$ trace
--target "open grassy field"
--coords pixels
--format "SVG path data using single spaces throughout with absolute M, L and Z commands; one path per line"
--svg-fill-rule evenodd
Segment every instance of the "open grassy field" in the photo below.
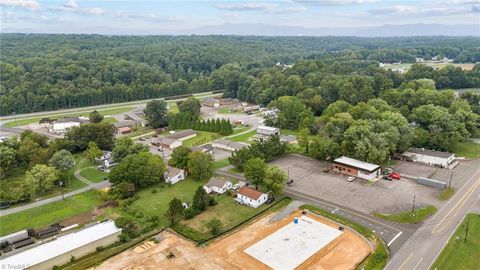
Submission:
M 115 118 L 111 117 L 104 117 L 103 121 L 101 122 L 112 123 L 112 124 L 118 122 Z
M 480 246 L 480 215 L 471 213 L 466 216 L 462 223 L 449 240 L 447 244 L 431 268 L 432 269 L 447 269 L 464 270 L 477 269 L 479 268 Z M 469 222 L 468 229 L 467 241 L 465 244 L 465 236 L 467 225 Z
M 216 170 L 224 167 L 229 165 L 230 163 L 228 159 L 229 158 L 225 158 L 225 159 L 215 161 L 214 164 L 214 170 Z
M 456 156 L 462 157 L 473 158 L 480 158 L 480 144 L 475 143 L 471 140 L 466 140 L 466 141 L 459 143 L 458 143 L 454 146 L 453 151 L 454 152 Z
M 155 215 L 160 217 L 159 227 L 167 226 L 169 223 L 165 216 L 169 202 L 175 197 L 179 199 L 183 202 L 191 202 L 196 189 L 205 183 L 195 181 L 189 178 L 188 178 L 169 187 L 167 186 L 161 187 L 161 185 L 155 185 L 142 190 L 137 193 L 139 199 L 134 201 L 130 207 L 135 210 L 144 214 L 152 216 Z
M 0 217 L 0 236 L 15 232 L 23 229 L 32 228 L 40 228 L 86 212 L 92 211 L 99 202 L 96 192 L 90 191 L 67 198 L 63 201 L 59 201 L 40 206 L 16 213 Z
M 221 137 L 217 133 L 204 131 L 195 131 L 197 132 L 197 136 L 183 141 L 182 145 L 188 147 L 201 145 L 207 143 Z
M 19 119 L 18 120 L 9 122 L 2 126 L 6 127 L 10 127 L 21 126 L 30 124 L 35 123 L 42 119 L 43 118 L 53 117 L 58 118 L 69 116 L 88 116 L 90 112 L 83 112 L 79 113 L 75 113 L 59 114 L 46 115 L 38 117 L 27 118 Z M 133 106 L 127 106 L 123 107 L 107 109 L 98 109 L 97 111 L 101 113 L 101 114 L 105 116 L 107 115 L 111 115 L 123 113 L 131 110 L 135 107 Z M 114 121 L 112 120 L 106 120 L 109 121 Z M 105 118 L 108 119 L 110 118 Z
M 252 131 L 242 134 L 229 138 L 229 140 L 239 142 L 248 142 L 248 139 L 252 136 L 256 134 L 256 130 L 252 130 Z
M 374 213 L 374 216 L 386 220 L 401 223 L 417 223 L 422 221 L 426 219 L 432 215 L 437 211 L 436 207 L 430 205 L 424 208 L 420 208 L 415 210 L 415 214 L 413 216 L 411 211 L 410 210 L 397 213 L 389 214 Z
M 89 168 L 85 168 L 80 171 L 80 175 L 85 178 L 92 182 L 94 182 L 96 183 L 104 181 L 104 178 L 108 177 L 108 174 L 105 173 L 101 171 L 94 167 L 87 167 Z
M 454 188 L 450 187 L 448 187 L 440 192 L 439 196 L 439 200 L 444 201 L 448 200 L 454 194 L 455 190 Z
M 265 209 L 268 208 L 268 205 L 263 205 L 257 208 L 237 204 L 232 196 L 222 195 L 215 197 L 217 205 L 209 207 L 203 212 L 192 219 L 182 221 L 181 223 L 201 233 L 202 234 L 210 236 L 210 233 L 206 223 L 215 217 L 221 221 L 222 229 L 229 228 L 246 220 Z

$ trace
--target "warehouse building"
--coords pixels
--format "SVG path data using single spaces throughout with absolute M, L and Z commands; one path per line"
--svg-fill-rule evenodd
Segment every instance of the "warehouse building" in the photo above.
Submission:
M 48 242 L 0 260 L 0 267 L 3 269 L 14 269 L 10 267 L 16 267 L 15 269 L 27 269 L 37 270 L 52 269 L 55 265 L 59 266 L 69 262 L 72 257 L 79 258 L 95 251 L 97 247 L 102 246 L 104 247 L 112 244 L 118 240 L 121 230 L 115 226 L 114 221 L 106 221 L 79 231 L 59 237 L 55 240 Z
M 338 158 L 333 161 L 333 171 L 339 173 L 361 178 L 367 180 L 373 180 L 381 175 L 381 166 L 379 165 L 369 163 L 343 156 Z
M 267 126 L 259 126 L 257 129 L 257 134 L 265 135 L 269 136 L 272 135 L 279 135 L 280 133 L 280 132 L 279 128 Z
M 403 153 L 402 156 L 407 160 L 414 162 L 422 163 L 434 166 L 445 168 L 447 167 L 454 161 L 455 157 L 453 153 L 443 152 L 439 151 L 435 151 L 423 148 L 416 148 L 412 147 Z
M 242 148 L 249 147 L 249 144 L 244 143 L 240 142 L 236 142 L 225 139 L 220 139 L 222 140 L 219 140 L 212 142 L 212 146 L 215 148 L 217 148 L 229 151 L 231 152 L 242 149 Z

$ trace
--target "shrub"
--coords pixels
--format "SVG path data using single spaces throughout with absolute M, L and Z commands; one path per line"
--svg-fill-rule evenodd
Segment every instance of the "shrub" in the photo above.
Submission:
M 151 193 L 153 194 L 157 193 L 157 189 L 152 189 Z
M 222 225 L 220 220 L 217 218 L 212 218 L 206 225 L 209 229 L 212 235 L 216 235 L 220 232 L 221 228 Z
M 215 199 L 214 197 L 210 197 L 209 200 L 208 205 L 210 206 L 214 206 L 218 204 Z
M 96 246 L 96 251 L 99 252 L 103 251 L 105 248 L 102 246 L 98 246 L 97 248 Z
M 184 217 L 187 219 L 191 219 L 197 215 L 197 211 L 194 208 L 190 207 L 192 208 L 185 209 L 184 213 Z

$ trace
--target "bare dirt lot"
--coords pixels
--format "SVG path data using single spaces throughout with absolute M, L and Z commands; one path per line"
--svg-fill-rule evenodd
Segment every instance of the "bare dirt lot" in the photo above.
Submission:
M 231 269 L 269 269 L 271 268 L 247 254 L 244 250 L 269 235 L 293 221 L 293 216 L 298 216 L 302 214 L 298 211 L 279 221 L 271 221 L 273 214 L 267 215 L 248 226 L 218 240 L 206 247 L 197 247 L 194 243 L 166 230 L 160 234 L 161 242 L 146 249 L 140 253 L 128 250 L 106 261 L 95 269 L 133 269 L 137 270 L 152 269 Z M 363 238 L 353 231 L 346 230 L 340 236 L 299 265 L 296 269 L 323 269 L 327 270 L 354 269 L 372 250 L 370 244 Z M 331 221 L 315 215 L 308 214 L 309 217 L 337 229 L 338 225 Z

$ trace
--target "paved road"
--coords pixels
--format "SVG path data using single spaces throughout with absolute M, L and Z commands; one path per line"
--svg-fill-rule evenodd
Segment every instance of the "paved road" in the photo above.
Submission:
M 109 181 L 103 181 L 101 182 L 92 184 L 80 189 L 67 193 L 64 194 L 64 196 L 61 195 L 43 200 L 32 203 L 29 204 L 0 211 L 0 216 L 3 216 L 19 212 L 36 207 L 50 203 L 63 200 L 65 198 L 71 197 L 78 194 L 88 191 L 95 188 L 98 189 L 102 189 L 107 186 L 111 186 L 110 185 Z
M 284 194 L 294 199 L 314 205 L 350 220 L 370 229 L 379 235 L 385 242 L 389 248 L 391 255 L 398 251 L 403 244 L 415 231 L 420 225 L 402 224 L 394 224 L 394 223 L 378 219 L 372 216 L 368 216 L 358 211 L 326 201 L 320 199 L 316 197 L 287 188 L 284 189 Z M 246 181 L 242 175 L 229 173 L 225 167 L 216 171 L 217 174 Z
M 461 221 L 467 213 L 477 211 L 480 207 L 480 167 L 476 172 L 456 194 L 431 218 L 426 221 L 410 238 L 393 257 L 385 269 L 388 270 L 425 270 L 430 268 L 449 239 L 459 225 Z

